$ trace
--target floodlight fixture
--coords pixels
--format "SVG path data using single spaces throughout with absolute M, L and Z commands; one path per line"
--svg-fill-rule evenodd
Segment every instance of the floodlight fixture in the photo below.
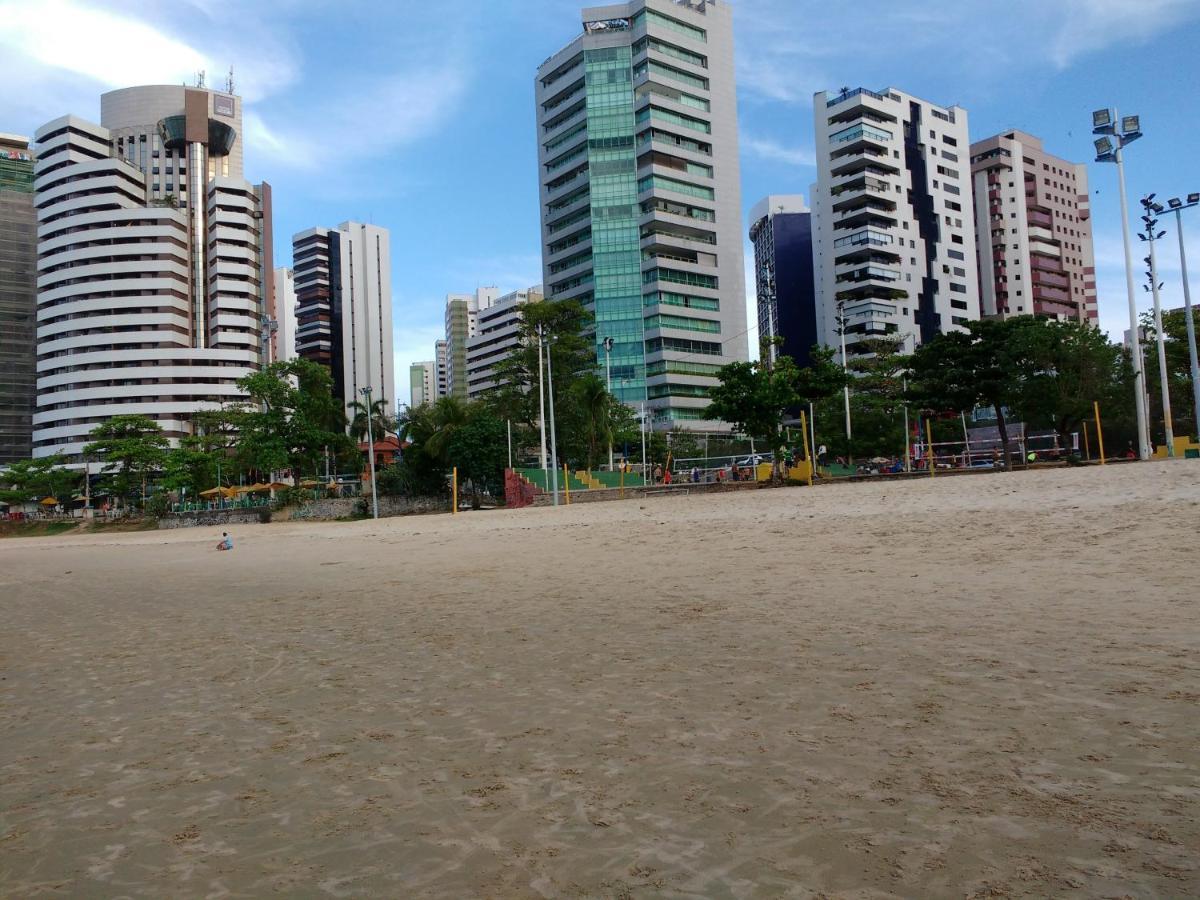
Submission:
M 1140 117 L 1137 115 L 1121 117 L 1121 131 L 1122 135 L 1128 135 L 1140 133 Z
M 1200 193 L 1189 193 L 1187 196 L 1187 204 L 1195 204 L 1200 203 Z
M 1178 209 L 1182 207 L 1182 201 L 1178 198 L 1171 198 L 1168 202 L 1169 207 L 1173 210 Z
M 1093 127 L 1099 133 L 1099 129 L 1111 129 L 1113 118 L 1111 109 L 1101 109 L 1093 112 Z
M 1094 144 L 1098 158 L 1110 156 L 1115 150 L 1115 145 L 1111 138 L 1103 137 L 1094 141 Z

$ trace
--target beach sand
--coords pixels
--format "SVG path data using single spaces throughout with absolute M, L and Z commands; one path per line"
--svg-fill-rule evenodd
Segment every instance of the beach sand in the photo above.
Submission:
M 220 529 L 0 540 L 0 896 L 359 897 L 1177 897 L 1200 894 L 1200 610 L 1196 598 L 1200 462 L 1178 462 L 885 482 L 346 523 L 238 527 L 232 554 L 213 551 Z

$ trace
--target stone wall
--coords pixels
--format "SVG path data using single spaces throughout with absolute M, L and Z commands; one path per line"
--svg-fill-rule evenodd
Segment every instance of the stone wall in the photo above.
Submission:
M 254 509 L 233 509 L 172 513 L 159 516 L 156 526 L 160 529 L 174 529 L 192 527 L 220 527 L 261 522 L 260 513 L 270 512 L 269 508 L 258 508 Z
M 301 520 L 333 520 L 360 516 L 364 508 L 363 503 L 365 499 L 365 511 L 370 515 L 371 501 L 369 496 L 365 498 L 337 498 L 312 501 L 292 510 L 290 514 L 290 519 Z M 449 498 L 410 498 L 387 496 L 382 496 L 378 498 L 380 518 L 407 515 L 443 512 L 447 513 L 451 510 Z

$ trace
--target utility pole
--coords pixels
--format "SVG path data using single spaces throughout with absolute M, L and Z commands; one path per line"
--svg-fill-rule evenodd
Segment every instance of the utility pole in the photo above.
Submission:
M 611 354 L 614 344 L 614 339 L 611 337 L 605 337 L 603 341 L 603 346 L 605 351 L 606 369 L 606 379 L 607 391 L 610 396 L 612 392 L 611 369 Z M 611 428 L 609 428 L 608 467 L 610 472 L 613 471 L 614 465 L 612 437 Z M 608 423 L 611 427 L 611 415 Z
M 552 368 L 552 359 L 548 343 L 546 349 L 546 367 L 549 392 L 550 420 L 551 463 L 550 472 L 552 481 L 553 501 L 554 506 L 559 506 L 558 461 L 556 443 L 556 436 Z
M 1155 242 L 1165 235 L 1165 231 L 1157 231 L 1157 220 L 1154 215 L 1163 209 L 1154 203 L 1155 194 L 1151 194 L 1141 201 L 1145 211 L 1143 218 L 1145 225 L 1145 234 L 1139 234 L 1139 238 L 1149 244 L 1149 255 L 1143 259 L 1148 265 L 1149 286 L 1145 289 L 1152 293 L 1153 303 L 1154 324 L 1156 331 L 1156 338 L 1165 439 L 1168 457 L 1174 458 L 1175 453 L 1173 423 L 1169 387 L 1169 375 L 1166 362 L 1165 339 L 1162 322 L 1160 291 L 1162 285 L 1158 282 L 1155 248 Z

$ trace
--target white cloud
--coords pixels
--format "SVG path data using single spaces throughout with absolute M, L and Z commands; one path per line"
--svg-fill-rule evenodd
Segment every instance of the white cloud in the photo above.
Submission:
M 283 109 L 271 117 L 289 123 L 278 128 L 267 121 L 267 116 L 253 109 L 244 116 L 248 144 L 259 158 L 288 167 L 303 170 L 329 166 L 329 154 L 333 151 L 341 162 L 378 156 L 431 134 L 453 115 L 466 90 L 467 76 L 463 67 L 447 63 L 437 67 L 423 66 L 383 77 L 363 78 L 336 86 L 329 98 L 313 104 L 303 101 L 303 108 L 293 114 Z M 331 137 L 336 138 L 336 150 L 331 149 Z
M 227 29 L 219 19 L 209 31 L 189 29 L 195 43 L 187 43 L 148 21 L 71 0 L 45 0 L 35 3 L 12 0 L 0 3 L 0 21 L 5 22 L 0 34 L 0 47 L 7 49 L 6 70 L 22 65 L 75 74 L 106 87 L 123 87 L 140 84 L 192 82 L 197 72 L 206 70 L 210 84 L 221 83 L 231 61 L 239 61 L 239 92 L 251 102 L 279 90 L 296 79 L 296 68 L 290 53 L 262 34 L 260 27 L 247 28 L 244 16 L 237 30 Z M 254 46 L 240 44 L 248 32 L 254 33 Z
M 1051 57 L 1058 68 L 1066 68 L 1077 58 L 1115 44 L 1129 42 L 1140 43 L 1173 26 L 1200 15 L 1200 5 L 1194 0 L 1060 0 L 1062 20 L 1051 44 Z
M 810 147 L 792 147 L 786 146 L 771 138 L 762 138 L 743 132 L 739 139 L 740 147 L 746 152 L 765 160 L 795 166 L 815 166 L 816 161 L 814 150 Z

